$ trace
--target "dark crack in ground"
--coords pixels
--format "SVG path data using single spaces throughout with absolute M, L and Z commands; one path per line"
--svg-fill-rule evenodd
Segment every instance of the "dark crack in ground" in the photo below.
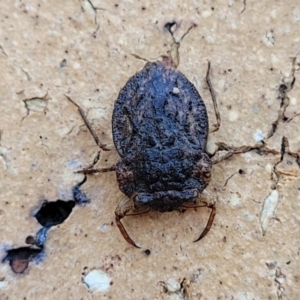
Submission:
M 169 278 L 166 282 L 162 281 L 159 282 L 159 284 L 162 288 L 162 299 L 169 300 L 189 300 L 191 299 L 189 291 L 189 287 L 190 281 L 185 278 L 180 282 L 173 278 Z
M 67 61 L 68 60 L 64 59 L 60 62 L 59 67 L 59 69 L 61 69 L 67 66 Z
M 0 130 L 0 158 L 2 158 L 2 160 L 6 169 L 7 170 L 9 166 L 9 162 L 8 159 L 6 155 L 7 149 L 1 145 L 2 135 L 2 130 Z
M 297 57 L 295 57 L 292 61 L 292 68 L 291 72 L 289 76 L 283 78 L 282 81 L 279 86 L 278 93 L 278 99 L 280 102 L 280 106 L 277 119 L 272 123 L 272 127 L 267 135 L 264 140 L 266 140 L 272 137 L 275 133 L 278 127 L 279 123 L 284 122 L 289 122 L 290 120 L 286 117 L 285 116 L 285 112 L 288 106 L 289 106 L 290 100 L 288 96 L 288 93 L 293 89 L 295 81 L 296 81 L 295 72 L 297 71 L 299 62 L 297 61 Z
M 101 11 L 101 10 L 105 11 L 107 9 L 96 7 L 91 0 L 82 0 L 82 4 L 81 7 L 82 11 L 84 11 L 85 13 L 86 9 L 85 10 L 84 5 L 86 5 L 90 8 L 92 9 L 94 16 L 94 20 L 96 26 L 97 24 L 97 30 L 95 31 L 98 31 L 99 27 L 98 19 L 97 15 L 97 11 Z
M 28 72 L 26 72 L 21 66 L 20 67 L 18 63 L 14 61 L 13 64 L 17 69 L 21 70 L 21 71 L 26 77 L 27 81 L 31 81 L 32 79 Z
M 5 156 L 5 152 L 4 154 L 2 150 L 0 146 L 0 157 L 1 157 L 3 162 L 6 169 L 7 170 L 9 166 L 9 162 L 6 155 Z
M 269 276 L 272 278 L 274 278 L 274 287 L 276 287 L 276 291 L 277 299 L 279 300 L 286 299 L 285 284 L 286 279 L 286 275 L 283 273 L 282 272 L 280 267 L 278 266 L 276 261 L 272 262 L 266 263 L 266 265 L 269 271 Z
M 268 196 L 264 200 L 260 220 L 262 232 L 265 236 L 270 220 L 273 219 L 280 221 L 275 214 L 278 204 L 282 196 L 279 191 L 279 183 L 282 176 L 288 176 L 298 178 L 300 157 L 299 153 L 293 152 L 290 149 L 288 140 L 284 135 L 282 138 L 280 151 L 268 148 L 267 142 L 275 133 L 280 123 L 288 122 L 292 119 L 285 118 L 285 113 L 289 103 L 288 93 L 292 90 L 296 80 L 295 73 L 299 68 L 300 63 L 296 56 L 292 61 L 292 69 L 290 75 L 283 78 L 279 86 L 278 91 L 279 108 L 277 119 L 271 124 L 271 128 L 265 138 L 261 141 L 251 146 L 244 145 L 239 147 L 233 147 L 222 142 L 216 143 L 216 150 L 212 157 L 212 164 L 216 164 L 224 160 L 229 158 L 235 154 L 239 154 L 254 151 L 261 155 L 265 154 L 280 155 L 278 161 L 274 163 L 272 170 L 271 177 L 273 183 L 270 187 L 271 191 Z M 287 155 L 292 158 L 293 161 L 288 161 L 290 168 L 287 170 L 279 170 L 279 166 L 283 163 L 285 158 Z M 228 182 L 236 173 L 234 173 L 227 178 L 223 187 L 225 187 Z M 226 155 L 220 156 L 219 151 L 227 151 Z M 294 164 L 294 169 L 290 166 Z M 293 116 L 299 115 L 299 113 Z
M 49 97 L 47 92 L 43 97 L 34 97 L 27 99 L 23 99 L 23 102 L 26 109 L 26 115 L 22 118 L 21 122 L 23 122 L 25 118 L 27 118 L 29 115 L 30 111 L 36 112 L 38 113 L 42 113 L 46 114 L 47 110 L 47 108 Z
M 185 37 L 190 31 L 191 30 L 197 26 L 194 22 L 192 24 L 177 42 L 175 38 L 174 34 L 179 27 L 179 25 L 177 22 L 173 21 L 174 22 L 167 22 L 164 26 L 165 30 L 166 30 L 171 34 L 173 42 L 172 43 L 170 47 L 170 50 L 168 50 L 166 55 L 160 55 L 165 65 L 168 65 L 177 68 L 180 62 L 180 56 L 179 51 L 180 45 L 183 40 Z M 131 54 L 132 56 L 137 59 L 142 60 L 147 62 L 152 60 L 148 59 L 136 54 L 132 53 Z
M 0 47 L 0 52 L 6 56 L 8 56 L 3 47 L 2 46 L 1 44 Z
M 246 9 L 247 1 L 245 0 L 243 0 L 243 4 L 244 6 L 241 12 L 240 13 L 240 14 L 244 13 Z
M 171 34 L 173 41 L 171 45 L 171 49 L 167 52 L 167 56 L 163 55 L 162 57 L 166 64 L 168 64 L 174 67 L 175 68 L 177 68 L 180 62 L 180 56 L 179 51 L 180 45 L 184 38 L 189 34 L 190 30 L 191 30 L 197 26 L 194 22 L 192 24 L 177 42 L 175 38 L 174 34 L 177 29 L 179 26 L 179 24 L 175 22 L 170 22 L 172 23 L 166 23 L 164 27 Z
M 84 176 L 83 180 L 73 187 L 72 191 L 74 200 L 65 201 L 61 200 L 52 201 L 52 202 L 45 201 L 34 216 L 43 227 L 36 233 L 35 237 L 31 235 L 27 236 L 25 243 L 30 247 L 22 247 L 10 249 L 6 251 L 6 255 L 2 261 L 3 263 L 8 262 L 13 272 L 21 275 L 27 269 L 30 262 L 34 261 L 38 264 L 44 257 L 44 249 L 48 234 L 49 229 L 62 223 L 69 217 L 75 205 L 83 206 L 90 201 L 83 192 L 79 189 L 86 181 L 86 176 Z
M 226 187 L 227 183 L 228 185 L 229 180 L 233 178 L 236 174 L 240 174 L 241 175 L 246 173 L 241 169 L 240 169 L 236 172 L 235 172 L 227 178 L 223 186 L 224 187 Z
M 292 89 L 296 80 L 295 73 L 298 69 L 300 63 L 297 59 L 297 57 L 294 57 L 292 63 L 292 68 L 290 76 L 282 78 L 282 82 L 279 86 L 278 91 L 278 98 L 280 101 L 280 106 L 278 112 L 278 116 L 276 120 L 271 124 L 271 128 L 265 138 L 261 141 L 251 146 L 244 145 L 239 147 L 233 147 L 222 142 L 216 143 L 216 150 L 212 157 L 212 163 L 214 164 L 218 163 L 223 160 L 229 158 L 235 154 L 244 153 L 252 151 L 256 151 L 260 154 L 275 154 L 273 155 L 282 154 L 284 150 L 289 152 L 287 153 L 299 160 L 299 154 L 291 152 L 288 146 L 288 141 L 286 137 L 282 137 L 281 152 L 273 149 L 269 149 L 267 145 L 267 140 L 271 138 L 275 133 L 277 129 L 280 122 L 288 122 L 291 120 L 285 117 L 285 111 L 289 104 L 289 99 L 287 95 Z M 223 157 L 218 156 L 218 151 L 228 151 Z

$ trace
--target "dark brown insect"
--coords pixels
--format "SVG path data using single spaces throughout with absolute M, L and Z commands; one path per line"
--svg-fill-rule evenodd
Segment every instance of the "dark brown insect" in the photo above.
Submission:
M 130 78 L 126 84 L 121 90 L 115 104 L 112 119 L 113 137 L 115 146 L 120 156 L 119 162 L 110 169 L 83 169 L 82 173 L 91 173 L 115 170 L 120 190 L 127 196 L 116 207 L 115 216 L 117 225 L 126 241 L 132 245 L 138 247 L 130 237 L 122 224 L 121 219 L 127 215 L 146 213 L 151 209 L 162 212 L 168 212 L 185 207 L 193 207 L 206 206 L 212 210 L 207 224 L 203 232 L 195 242 L 204 237 L 211 228 L 216 213 L 215 202 L 201 199 L 199 194 L 208 195 L 205 189 L 211 179 L 211 160 L 206 151 L 206 147 L 208 132 L 208 119 L 205 105 L 194 85 L 180 72 L 165 62 L 147 62 L 143 69 Z M 79 111 L 96 142 L 104 150 L 109 150 L 100 141 L 87 120 L 81 108 L 68 97 L 67 98 L 78 107 Z M 207 79 L 216 109 L 215 98 L 209 80 L 209 63 L 207 75 Z

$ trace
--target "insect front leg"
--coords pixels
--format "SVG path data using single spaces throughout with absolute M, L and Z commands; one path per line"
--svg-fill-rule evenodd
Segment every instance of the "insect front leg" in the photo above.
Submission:
M 200 240 L 205 237 L 211 228 L 216 214 L 216 198 L 211 195 L 207 190 L 203 190 L 201 194 L 197 200 L 192 203 L 185 203 L 185 204 L 180 206 L 180 207 L 185 208 L 191 208 L 206 207 L 211 209 L 210 217 L 209 218 L 205 228 L 201 234 L 194 242 L 196 242 Z
M 116 223 L 122 235 L 127 242 L 133 246 L 137 248 L 141 248 L 140 247 L 136 245 L 127 232 L 125 228 L 121 222 L 121 219 L 125 217 L 125 216 L 129 216 L 138 215 L 146 213 L 150 211 L 150 208 L 145 208 L 145 210 L 137 209 L 134 206 L 133 199 L 134 196 L 130 198 L 125 198 L 120 202 L 116 208 L 115 213 L 115 217 Z

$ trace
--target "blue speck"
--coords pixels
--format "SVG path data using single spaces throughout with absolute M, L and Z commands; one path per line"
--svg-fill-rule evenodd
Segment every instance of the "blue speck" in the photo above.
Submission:
M 255 106 L 254 107 L 253 105 L 252 110 L 254 114 L 258 114 L 260 110 L 259 107 Z

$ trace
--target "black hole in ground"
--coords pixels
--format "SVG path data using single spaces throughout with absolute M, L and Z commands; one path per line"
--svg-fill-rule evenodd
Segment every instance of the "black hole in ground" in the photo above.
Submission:
M 72 201 L 66 201 L 58 200 L 54 202 L 45 202 L 35 216 L 38 221 L 41 225 L 45 227 L 49 227 L 57 225 L 63 223 L 68 217 L 72 211 L 72 210 L 75 205 L 75 201 L 71 200 Z
M 7 251 L 7 255 L 6 256 L 3 260 L 3 262 L 8 261 L 13 272 L 20 274 L 24 272 L 27 269 L 29 262 L 39 255 L 42 252 L 43 248 L 22 247 L 14 249 L 12 249 Z

